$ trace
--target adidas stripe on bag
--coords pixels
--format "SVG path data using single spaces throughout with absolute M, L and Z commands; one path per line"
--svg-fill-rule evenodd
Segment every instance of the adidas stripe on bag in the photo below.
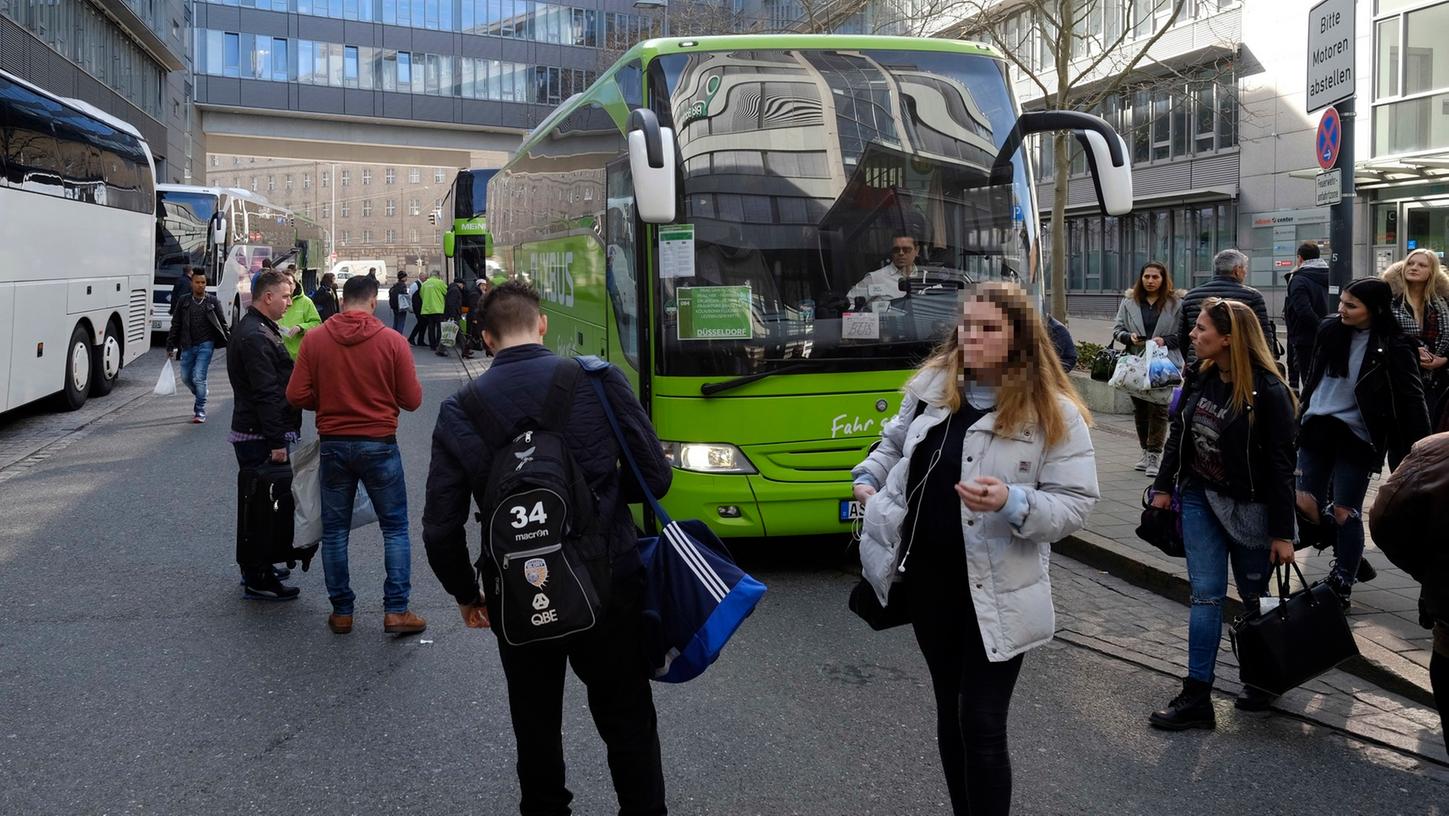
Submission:
M 738 568 L 723 544 L 705 524 L 696 520 L 673 521 L 647 487 L 601 382 L 601 373 L 609 365 L 596 357 L 579 358 L 603 407 L 623 456 L 662 528 L 660 535 L 641 539 L 638 547 L 646 578 L 644 601 L 645 647 L 655 681 L 681 683 L 699 676 L 716 660 L 727 642 L 763 596 L 767 586 Z

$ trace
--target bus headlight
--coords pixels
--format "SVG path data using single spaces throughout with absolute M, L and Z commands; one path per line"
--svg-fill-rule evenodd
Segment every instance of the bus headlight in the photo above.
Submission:
M 673 467 L 687 471 L 714 474 L 757 474 L 757 470 L 739 448 L 733 445 L 720 443 L 695 443 L 661 442 L 665 456 Z

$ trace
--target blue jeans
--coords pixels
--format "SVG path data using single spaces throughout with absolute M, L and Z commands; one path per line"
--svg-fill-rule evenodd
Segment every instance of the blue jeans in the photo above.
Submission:
M 1330 499 L 1335 507 L 1341 507 L 1349 511 L 1349 517 L 1340 524 L 1330 510 L 1330 515 L 1338 527 L 1334 544 L 1335 563 L 1332 575 L 1341 585 L 1347 587 L 1354 583 L 1365 548 L 1362 515 L 1362 507 L 1371 475 L 1369 470 L 1331 451 L 1322 451 L 1306 446 L 1299 449 L 1297 490 L 1314 495 L 1316 504 L 1321 510 Z
M 410 588 L 410 546 L 406 489 L 400 451 L 395 443 L 364 440 L 331 441 L 323 440 L 320 449 L 320 475 L 323 533 L 320 548 L 326 586 L 335 614 L 352 615 L 355 596 L 349 585 L 348 548 L 353 506 L 359 481 L 367 492 L 377 514 L 384 540 L 384 560 L 386 575 L 384 586 L 384 610 L 389 613 L 407 611 Z
M 398 310 L 393 312 L 393 330 L 399 333 L 404 333 L 404 331 L 409 311 Z
M 180 377 L 183 383 L 194 395 L 194 414 L 204 413 L 207 399 L 207 391 L 208 371 L 215 349 L 213 341 L 205 341 L 180 351 L 179 357 Z
M 1222 605 L 1226 597 L 1229 561 L 1232 566 L 1235 582 L 1244 604 L 1252 607 L 1267 592 L 1271 570 L 1271 548 L 1266 540 L 1250 547 L 1233 539 L 1218 520 L 1208 503 L 1204 489 L 1190 486 L 1181 494 L 1183 532 L 1191 594 L 1188 646 L 1188 677 L 1211 684 L 1222 636 Z

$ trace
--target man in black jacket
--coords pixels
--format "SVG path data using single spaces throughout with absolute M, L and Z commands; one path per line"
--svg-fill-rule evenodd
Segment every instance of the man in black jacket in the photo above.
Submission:
M 388 290 L 389 304 L 392 315 L 392 328 L 399 333 L 403 333 L 408 313 L 412 310 L 411 298 L 408 294 L 407 272 L 399 272 L 398 278 L 395 284 Z M 403 298 L 406 297 L 408 302 L 404 305 Z
M 206 417 L 208 371 L 215 349 L 225 347 L 229 339 L 219 302 L 215 296 L 206 291 L 206 277 L 200 270 L 191 273 L 190 292 L 173 304 L 173 314 L 166 347 L 168 355 L 179 361 L 181 382 L 194 394 L 193 424 L 205 423 Z
M 1287 336 L 1287 361 L 1290 385 L 1298 389 L 1300 377 L 1306 380 L 1313 363 L 1314 347 L 1320 324 L 1330 310 L 1329 285 L 1329 269 L 1327 263 L 1321 259 L 1319 247 L 1314 242 L 1305 242 L 1298 249 L 1299 268 L 1289 277 L 1284 308 L 1284 317 Z
M 581 384 L 574 392 L 566 442 L 597 501 L 598 518 L 608 531 L 613 577 L 609 603 L 593 628 L 560 640 L 516 646 L 498 638 L 516 740 L 522 814 L 567 814 L 572 795 L 566 788 L 562 743 L 562 698 L 567 663 L 587 686 L 589 707 L 604 741 L 621 814 L 666 814 L 656 714 L 639 641 L 642 576 L 635 528 L 627 503 L 643 499 L 635 481 L 621 473 L 619 446 L 592 388 Z M 494 455 L 465 411 L 462 392 L 443 401 L 435 430 L 423 522 L 428 562 L 448 593 L 454 597 L 469 628 L 489 628 L 498 599 L 481 593 L 464 534 L 474 498 L 480 501 Z M 504 427 L 516 428 L 524 419 L 541 416 L 557 367 L 577 362 L 555 356 L 541 342 L 548 328 L 535 289 L 516 280 L 494 288 L 484 303 L 484 339 L 497 355 L 490 369 L 464 388 L 488 405 Z M 621 372 L 610 368 L 603 384 L 650 490 L 661 497 L 670 486 L 671 472 L 651 423 Z
M 1215 275 L 1212 279 L 1190 290 L 1182 302 L 1178 344 L 1190 368 L 1196 362 L 1189 334 L 1195 325 L 1203 300 L 1209 297 L 1237 300 L 1250 307 L 1258 318 L 1270 350 L 1276 352 L 1278 345 L 1276 330 L 1269 316 L 1263 295 L 1258 290 L 1243 283 L 1247 275 L 1248 257 L 1236 249 L 1225 249 L 1216 254 L 1213 260 Z
M 268 269 L 259 274 L 253 290 L 253 302 L 232 335 L 227 358 L 227 370 L 234 394 L 230 441 L 233 445 L 240 469 L 255 468 L 268 462 L 287 463 L 289 446 L 298 439 L 302 415 L 288 403 L 285 392 L 293 369 L 293 360 L 286 350 L 276 322 L 289 308 L 294 283 L 284 274 Z M 264 543 L 243 535 L 239 525 L 236 556 L 243 573 L 244 597 L 259 600 L 289 600 L 298 596 L 299 589 L 283 585 L 274 571 Z M 239 519 L 244 507 L 240 494 L 238 498 Z

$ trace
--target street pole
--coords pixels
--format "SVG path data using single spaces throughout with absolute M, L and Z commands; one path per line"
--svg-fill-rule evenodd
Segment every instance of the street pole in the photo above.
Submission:
M 330 241 L 332 249 L 328 257 L 335 256 L 336 240 L 336 190 L 337 186 L 336 163 L 330 164 L 329 179 L 329 187 L 331 196 L 330 217 L 331 222 Z
M 1340 147 L 1335 166 L 1341 174 L 1340 201 L 1330 207 L 1330 294 L 1337 294 L 1354 278 L 1354 223 L 1355 189 L 1354 171 L 1355 161 L 1355 95 L 1336 103 L 1341 125 Z

